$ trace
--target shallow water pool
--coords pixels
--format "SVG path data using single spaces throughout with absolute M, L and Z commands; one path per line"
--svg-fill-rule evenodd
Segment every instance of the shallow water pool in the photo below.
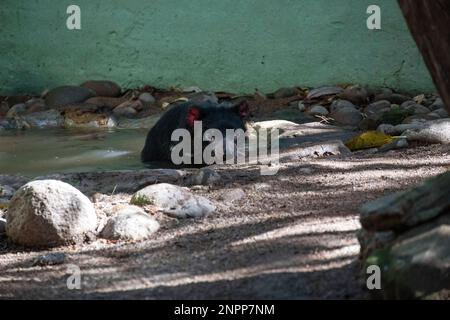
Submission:
M 139 169 L 145 168 L 140 161 L 140 152 L 144 144 L 148 130 L 136 129 L 106 130 L 54 129 L 44 129 L 40 130 L 18 131 L 6 131 L 0 132 L 0 174 L 18 174 L 32 177 L 46 174 L 88 171 Z

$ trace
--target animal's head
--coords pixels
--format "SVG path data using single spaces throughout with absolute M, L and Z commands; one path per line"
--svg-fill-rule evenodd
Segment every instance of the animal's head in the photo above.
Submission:
M 207 131 L 209 129 L 217 129 L 225 134 L 226 129 L 241 129 L 245 131 L 245 124 L 249 114 L 249 107 L 247 101 L 242 101 L 242 102 L 232 105 L 221 104 L 217 105 L 206 103 L 190 106 L 188 110 L 186 119 L 188 128 L 193 128 L 195 121 L 201 121 L 202 125 L 203 131 Z
M 243 101 L 235 105 L 221 104 L 217 105 L 211 104 L 195 105 L 188 108 L 187 119 L 186 119 L 188 128 L 193 129 L 196 121 L 200 121 L 202 125 L 203 147 L 211 143 L 216 146 L 219 144 L 223 149 L 223 153 L 224 157 L 229 154 L 237 155 L 239 151 L 238 143 L 244 143 L 242 139 L 243 134 L 246 130 L 246 121 L 249 116 L 249 107 L 247 101 Z M 217 133 L 220 133 L 220 137 L 218 137 Z M 233 130 L 230 135 L 230 129 Z

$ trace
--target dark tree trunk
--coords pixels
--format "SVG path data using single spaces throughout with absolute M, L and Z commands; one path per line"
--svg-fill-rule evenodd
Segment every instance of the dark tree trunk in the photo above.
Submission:
M 426 64 L 430 72 L 447 109 L 450 113 L 450 0 L 398 0 L 410 30 L 422 54 Z

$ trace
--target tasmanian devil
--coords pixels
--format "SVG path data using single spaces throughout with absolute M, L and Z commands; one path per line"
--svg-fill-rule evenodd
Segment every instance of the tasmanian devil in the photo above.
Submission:
M 194 127 L 198 128 L 198 124 L 201 123 L 201 137 L 209 129 L 217 129 L 225 138 L 227 133 L 227 129 L 238 130 L 246 131 L 246 119 L 249 113 L 248 103 L 244 101 L 237 104 L 232 105 L 224 103 L 219 104 L 211 102 L 203 102 L 199 103 L 187 102 L 173 107 L 166 112 L 149 132 L 146 139 L 145 145 L 141 153 L 141 160 L 145 163 L 157 162 L 172 163 L 172 150 L 178 142 L 172 140 L 172 133 L 178 129 L 185 129 L 189 132 L 191 137 L 194 137 Z M 203 149 L 206 147 L 204 140 L 201 147 Z M 193 158 L 192 154 L 188 156 Z M 224 142 L 224 150 L 226 146 Z

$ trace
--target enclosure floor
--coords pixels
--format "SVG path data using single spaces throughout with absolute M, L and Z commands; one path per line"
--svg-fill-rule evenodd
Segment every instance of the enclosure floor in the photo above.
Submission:
M 253 167 L 217 168 L 223 179 L 222 185 L 196 187 L 191 190 L 219 202 L 217 213 L 204 219 L 179 221 L 167 218 L 162 220 L 162 228 L 153 239 L 139 243 L 108 243 L 100 240 L 82 246 L 54 249 L 67 253 L 67 263 L 59 266 L 32 267 L 32 259 L 49 251 L 28 251 L 0 242 L 0 298 L 27 298 L 84 299 L 97 298 L 130 299 L 303 299 L 329 298 L 346 299 L 367 298 L 368 294 L 358 260 L 359 246 L 356 235 L 359 228 L 358 208 L 365 202 L 417 184 L 450 168 L 450 146 L 427 146 L 393 151 L 383 154 L 358 153 L 346 158 L 333 157 L 305 160 L 284 164 L 277 176 L 263 176 Z M 75 264 L 81 268 L 82 290 L 68 290 L 66 284 L 68 263 Z M 233 188 L 242 188 L 246 193 L 245 198 L 226 204 L 220 197 Z M 112 201 L 127 202 L 132 195 L 121 194 L 111 197 Z

